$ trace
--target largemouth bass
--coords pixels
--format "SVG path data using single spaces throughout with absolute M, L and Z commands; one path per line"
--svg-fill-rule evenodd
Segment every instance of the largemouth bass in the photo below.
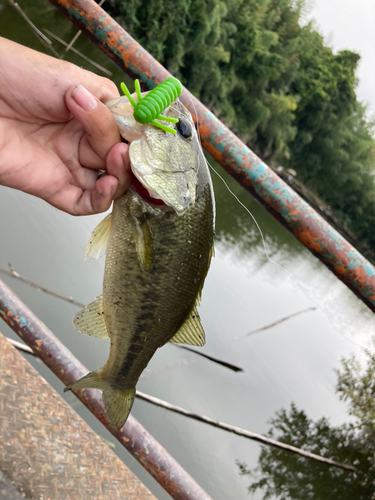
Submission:
M 103 367 L 87 375 L 65 389 L 97 388 L 102 391 L 104 404 L 110 420 L 116 428 L 121 428 L 127 419 L 134 400 L 136 383 L 156 350 L 168 342 L 182 343 L 199 346 L 205 345 L 205 337 L 197 309 L 203 284 L 209 267 L 213 249 L 214 219 L 214 200 L 210 175 L 190 113 L 177 98 L 163 113 L 164 116 L 178 118 L 176 135 L 165 132 L 149 124 L 140 124 L 134 119 L 132 106 L 124 96 L 106 103 L 114 115 L 121 134 L 130 144 L 129 150 L 131 165 L 135 180 L 131 188 L 113 204 L 113 212 L 102 221 L 94 231 L 87 250 L 87 257 L 98 256 L 106 250 L 106 260 L 102 295 L 75 316 L 74 325 L 82 333 L 111 340 L 109 359 Z

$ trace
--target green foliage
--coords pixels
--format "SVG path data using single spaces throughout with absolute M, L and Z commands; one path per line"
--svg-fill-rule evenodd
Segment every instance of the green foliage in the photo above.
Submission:
M 354 357 L 342 361 L 343 369 L 337 371 L 338 378 L 337 391 L 341 399 L 349 401 L 349 413 L 355 417 L 355 422 L 335 427 L 330 425 L 329 421 L 323 418 L 316 422 L 308 418 L 306 414 L 292 405 L 289 413 L 284 410 L 279 411 L 271 422 L 270 437 L 305 450 L 339 462 L 354 465 L 358 470 L 351 472 L 318 463 L 278 449 L 263 447 L 260 454 L 258 467 L 253 471 L 248 469 L 247 465 L 238 463 L 241 475 L 249 475 L 255 479 L 249 488 L 250 493 L 262 489 L 264 499 L 273 498 L 280 500 L 299 500 L 303 498 L 317 500 L 375 500 L 375 355 L 367 351 L 367 366 L 363 371 Z
M 167 0 L 111 0 L 109 10 L 124 27 L 157 59 L 260 154 L 266 159 L 282 156 L 288 149 L 288 143 L 294 138 L 296 131 L 293 120 L 299 97 L 290 92 L 290 83 L 295 79 L 298 66 L 298 48 L 300 4 L 291 0 L 264 0 L 260 2 L 256 0 L 177 0 L 172 2 Z
M 375 353 L 366 350 L 367 360 L 367 367 L 362 371 L 359 363 L 353 356 L 348 359 L 342 360 L 343 370 L 337 370 L 338 380 L 337 391 L 341 399 L 349 402 L 349 413 L 354 416 L 356 420 L 362 447 L 366 450 L 368 460 L 375 474 Z
M 334 206 L 335 216 L 375 248 L 375 234 L 371 229 L 375 223 L 374 179 L 375 163 L 372 124 L 366 121 L 364 107 L 357 101 L 355 92 L 356 82 L 355 72 L 359 59 L 359 55 L 347 50 L 334 54 L 311 24 L 300 26 L 300 17 L 304 7 L 304 0 L 108 0 L 108 11 L 156 58 L 252 148 L 262 158 L 272 166 L 280 164 L 296 170 L 300 179 L 304 183 L 329 205 Z

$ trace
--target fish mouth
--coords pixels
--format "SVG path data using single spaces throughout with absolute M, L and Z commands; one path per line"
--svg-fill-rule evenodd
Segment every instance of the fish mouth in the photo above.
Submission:
M 132 168 L 131 167 L 132 181 L 131 186 L 143 200 L 152 205 L 157 206 L 167 206 L 162 199 L 153 197 L 147 189 L 137 177 Z M 126 139 L 123 136 L 120 141 L 127 144 L 130 146 L 131 142 Z
M 151 195 L 147 189 L 136 176 L 133 171 L 132 174 L 132 178 L 133 177 L 131 186 L 137 193 L 142 199 L 151 205 L 159 207 L 162 206 L 167 206 L 163 200 L 159 198 L 156 198 Z

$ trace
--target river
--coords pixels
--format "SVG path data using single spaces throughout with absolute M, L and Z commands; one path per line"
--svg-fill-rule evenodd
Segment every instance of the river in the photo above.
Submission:
M 363 348 L 371 346 L 371 336 L 375 334 L 373 315 L 362 302 L 220 168 L 213 164 L 239 198 L 251 212 L 262 230 L 268 258 L 260 234 L 251 217 L 228 191 L 220 179 L 213 173 L 217 209 L 215 255 L 204 287 L 200 312 L 207 340 L 202 352 L 243 368 L 243 372 L 234 372 L 172 345 L 165 346 L 154 356 L 138 385 L 139 390 L 195 412 L 258 433 L 267 433 L 270 420 L 280 408 L 289 408 L 292 402 L 315 420 L 325 415 L 335 425 L 349 421 L 346 405 L 335 394 L 336 375 L 333 370 L 340 367 L 340 359 L 354 353 L 360 361 L 364 359 Z M 23 276 L 65 296 L 71 296 L 83 303 L 88 303 L 101 293 L 104 259 L 83 262 L 83 252 L 91 232 L 104 215 L 75 218 L 54 209 L 41 200 L 0 186 L 0 268 L 7 269 L 9 261 L 15 270 Z M 260 447 L 257 443 L 165 411 L 137 400 L 131 413 L 164 446 L 215 500 L 247 499 L 251 478 L 240 476 L 236 461 L 246 462 L 251 469 L 257 465 Z M 90 370 L 97 369 L 105 362 L 108 352 L 108 341 L 82 336 L 72 327 L 72 318 L 77 311 L 77 307 L 36 290 L 12 278 L 0 275 L 23 301 Z M 45 0 L 37 0 L 30 5 L 25 1 L 18 2 L 39 29 L 45 27 L 69 43 L 77 30 Z M 22 18 L 5 0 L 0 0 L 0 35 L 40 50 L 45 50 Z M 63 394 L 63 385 L 39 361 L 28 358 L 59 394 L 67 400 L 98 434 L 113 442 L 112 437 L 71 393 Z M 119 444 L 114 450 L 160 500 L 171 498 Z M 112 79 L 118 84 L 124 78 L 120 71 L 82 34 L 74 46 L 113 73 Z M 249 332 L 305 309 L 310 310 L 263 331 L 244 337 Z M 69 52 L 67 59 L 91 70 L 87 63 Z M 6 336 L 17 337 L 4 323 L 0 329 Z M 259 500 L 264 497 L 259 491 L 250 498 Z M 54 43 L 54 48 L 62 54 L 63 48 L 59 43 Z

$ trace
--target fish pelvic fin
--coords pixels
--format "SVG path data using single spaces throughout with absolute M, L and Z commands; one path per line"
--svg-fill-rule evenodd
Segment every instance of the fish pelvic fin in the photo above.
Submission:
M 75 315 L 73 322 L 74 327 L 80 332 L 87 335 L 99 338 L 108 338 L 108 333 L 104 317 L 103 306 L 103 296 L 101 295 L 94 301 L 85 307 L 85 308 Z
M 85 255 L 85 260 L 92 258 L 98 258 L 105 254 L 108 241 L 111 232 L 112 226 L 112 213 L 110 213 L 99 223 L 92 233 L 90 240 L 86 248 Z
M 199 314 L 195 306 L 183 324 L 177 332 L 168 342 L 175 343 L 179 343 L 191 345 L 196 346 L 203 346 L 205 343 L 205 334 L 202 326 L 200 320 Z
M 134 400 L 136 391 L 135 387 L 128 389 L 117 389 L 113 388 L 109 381 L 108 381 L 101 377 L 100 370 L 91 372 L 77 381 L 71 384 L 64 389 L 65 392 L 72 390 L 87 388 L 94 388 L 102 391 L 103 402 L 109 419 L 116 429 L 120 430 L 129 416 Z

